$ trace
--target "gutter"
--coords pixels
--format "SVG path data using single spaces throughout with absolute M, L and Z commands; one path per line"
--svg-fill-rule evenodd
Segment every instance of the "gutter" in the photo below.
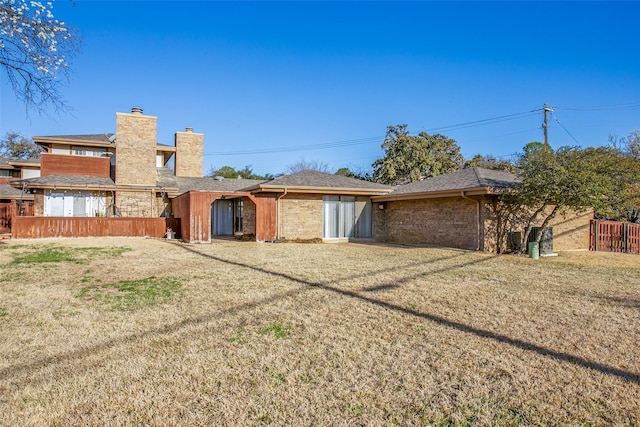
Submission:
M 276 198 L 276 227 L 277 225 L 276 237 L 279 241 L 282 237 L 281 234 L 280 213 L 280 199 L 287 195 L 288 191 L 288 187 L 285 187 L 283 193 Z
M 480 209 L 480 202 L 479 200 L 475 200 L 465 195 L 465 191 L 461 191 L 461 197 L 464 199 L 477 202 L 476 203 L 476 215 L 477 223 L 476 221 L 477 230 L 477 234 L 476 239 L 477 243 L 475 251 L 479 251 L 480 249 L 480 237 L 481 233 L 480 232 L 481 228 Z

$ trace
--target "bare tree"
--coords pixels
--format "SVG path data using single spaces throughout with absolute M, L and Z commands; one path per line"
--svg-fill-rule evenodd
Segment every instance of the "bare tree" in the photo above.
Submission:
M 291 174 L 306 170 L 312 170 L 326 173 L 330 173 L 329 166 L 328 164 L 322 161 L 317 160 L 313 161 L 307 161 L 302 158 L 294 163 L 293 163 L 286 166 L 286 173 Z
M 26 159 L 39 158 L 41 153 L 43 152 L 43 149 L 37 145 L 31 140 L 22 136 L 15 132 L 7 132 L 4 137 L 0 139 L 0 157 Z
M 70 72 L 70 60 L 78 51 L 80 40 L 77 31 L 55 18 L 52 12 L 53 4 L 24 0 L 0 0 L 0 65 L 5 71 L 9 82 L 17 98 L 24 103 L 27 111 L 33 109 L 42 114 L 48 106 L 52 106 L 56 111 L 65 110 L 67 106 L 59 91 L 64 82 L 69 80 Z

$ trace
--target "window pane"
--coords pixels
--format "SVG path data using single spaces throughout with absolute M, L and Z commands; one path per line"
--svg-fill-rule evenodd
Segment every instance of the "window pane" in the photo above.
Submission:
M 339 196 L 323 196 L 323 238 L 339 238 Z
M 355 197 L 349 196 L 342 196 L 340 203 L 340 220 L 341 224 L 340 228 L 342 233 L 339 237 L 346 238 L 354 237 L 355 227 Z
M 361 238 L 368 238 L 372 237 L 372 206 L 371 199 L 367 197 L 358 197 L 356 203 L 356 237 Z

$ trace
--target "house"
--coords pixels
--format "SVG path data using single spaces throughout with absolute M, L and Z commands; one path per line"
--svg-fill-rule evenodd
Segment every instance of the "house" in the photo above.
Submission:
M 374 240 L 387 242 L 444 246 L 492 252 L 505 250 L 509 244 L 518 246 L 525 227 L 524 223 L 509 224 L 510 242 L 501 242 L 498 237 L 499 221 L 500 194 L 517 183 L 517 176 L 508 172 L 478 168 L 470 168 L 400 186 L 391 193 L 373 197 L 375 230 Z M 589 244 L 589 222 L 593 217 L 593 211 L 581 213 L 573 213 L 555 218 L 549 226 L 553 228 L 553 245 L 556 250 L 587 249 Z
M 218 236 L 240 236 L 261 241 L 318 241 L 335 242 L 361 239 L 408 244 L 435 245 L 494 252 L 501 244 L 498 237 L 499 220 L 496 209 L 499 194 L 517 181 L 515 176 L 505 172 L 474 168 L 395 187 L 309 170 L 268 180 L 226 179 L 202 176 L 204 135 L 189 129 L 175 133 L 173 145 L 157 143 L 157 117 L 144 115 L 141 109 L 133 108 L 131 113 L 116 113 L 116 132 L 88 135 L 37 136 L 32 139 L 47 151 L 41 155 L 39 176 L 14 180 L 10 185 L 33 198 L 34 217 L 28 225 L 26 218 L 18 218 L 12 226 L 12 235 L 27 237 L 96 235 L 145 235 L 162 237 L 168 227 L 176 227 L 177 234 L 186 242 L 210 242 Z M 558 219 L 553 224 L 558 249 L 588 248 L 589 217 L 575 215 L 568 219 Z M 128 219 L 126 225 L 119 228 L 113 225 Z
M 20 215 L 33 215 L 33 194 L 23 188 L 16 188 L 11 185 L 10 182 L 28 178 L 37 177 L 40 175 L 40 162 L 36 159 L 14 159 L 0 158 L 0 233 L 8 233 L 11 229 L 12 217 Z

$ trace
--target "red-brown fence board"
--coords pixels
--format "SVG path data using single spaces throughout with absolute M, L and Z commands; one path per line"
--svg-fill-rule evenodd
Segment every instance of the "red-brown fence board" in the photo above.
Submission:
M 612 221 L 592 220 L 590 226 L 590 250 L 598 251 L 617 252 L 640 254 L 640 224 L 618 222 Z
M 12 238 L 54 238 L 77 237 L 153 237 L 158 238 L 165 237 L 168 227 L 175 231 L 180 229 L 180 220 L 175 218 L 113 218 L 91 217 L 13 217 L 11 230 Z

